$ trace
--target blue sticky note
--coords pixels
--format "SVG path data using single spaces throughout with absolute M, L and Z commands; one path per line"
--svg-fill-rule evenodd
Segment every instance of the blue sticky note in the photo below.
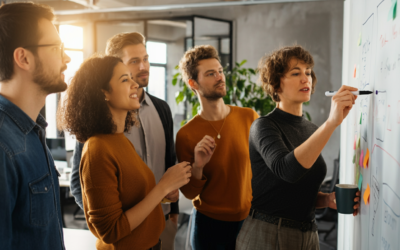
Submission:
M 362 174 L 360 173 L 359 179 L 358 182 L 358 187 L 360 191 L 361 189 L 363 178 Z

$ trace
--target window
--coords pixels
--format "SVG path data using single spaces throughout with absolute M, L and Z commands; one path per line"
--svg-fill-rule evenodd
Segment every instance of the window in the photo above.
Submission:
M 72 78 L 80 66 L 83 61 L 83 28 L 78 26 L 66 25 L 59 25 L 59 34 L 62 41 L 64 42 L 65 52 L 71 59 L 71 62 L 67 64 L 68 68 L 64 73 L 65 75 L 65 82 L 69 85 Z M 55 138 L 59 137 L 58 131 L 56 125 L 56 114 L 57 106 L 59 99 L 63 100 L 65 93 L 59 94 L 53 94 L 49 95 L 46 99 L 46 120 L 48 123 L 46 134 L 46 138 Z M 75 138 L 67 133 L 64 134 L 65 140 L 65 144 L 66 150 L 73 150 L 75 146 Z
M 165 101 L 166 101 L 166 74 L 167 70 L 166 66 L 167 62 L 167 43 L 147 41 L 146 45 L 148 54 L 149 54 L 150 70 L 150 74 L 149 83 L 147 88 L 147 92 Z

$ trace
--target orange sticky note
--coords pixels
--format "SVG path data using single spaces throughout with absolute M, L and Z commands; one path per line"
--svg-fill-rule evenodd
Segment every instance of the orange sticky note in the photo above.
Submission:
M 370 193 L 370 187 L 368 183 L 367 186 L 367 187 L 364 193 L 364 196 L 363 197 L 365 205 L 367 205 L 368 201 L 369 201 Z
M 367 151 L 364 158 L 363 165 L 365 169 L 368 165 L 369 159 L 369 150 L 367 147 Z
M 353 78 L 356 78 L 357 74 L 357 65 L 355 65 L 354 68 Z

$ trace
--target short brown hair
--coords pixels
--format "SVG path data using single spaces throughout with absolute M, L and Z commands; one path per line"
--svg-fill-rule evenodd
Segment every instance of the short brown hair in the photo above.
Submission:
M 11 79 L 14 73 L 14 59 L 13 55 L 16 48 L 32 45 L 37 45 L 41 37 L 39 30 L 39 20 L 43 18 L 53 22 L 54 16 L 52 9 L 47 6 L 30 2 L 22 2 L 20 3 L 13 3 L 5 4 L 0 7 L 0 81 L 7 81 Z M 36 55 L 36 48 L 30 48 L 29 50 Z
M 206 59 L 213 59 L 211 58 L 217 59 L 220 63 L 220 59 L 218 55 L 218 51 L 214 47 L 210 45 L 199 45 L 185 52 L 184 56 L 181 59 L 179 63 L 179 68 L 181 72 L 182 78 L 187 85 L 189 79 L 197 80 L 198 75 L 198 71 L 197 67 L 200 61 Z
M 288 72 L 289 68 L 289 63 L 292 58 L 296 58 L 300 61 L 302 61 L 310 67 L 314 67 L 314 62 L 312 57 L 310 53 L 300 46 L 296 45 L 292 46 L 284 47 L 271 53 L 271 54 L 265 56 L 260 60 L 258 68 L 259 74 L 259 79 L 266 94 L 270 95 L 273 101 L 280 102 L 280 97 L 276 94 L 280 87 L 280 82 L 282 77 Z M 311 93 L 314 93 L 317 80 L 315 73 L 312 68 L 311 73 L 312 79 L 312 86 Z
M 111 112 L 105 100 L 105 96 L 102 90 L 111 91 L 110 81 L 113 75 L 115 66 L 122 61 L 118 57 L 94 55 L 84 61 L 72 79 L 71 83 L 68 88 L 64 102 L 60 105 L 57 114 L 57 123 L 60 130 L 65 130 L 76 136 L 76 139 L 82 143 L 91 137 L 98 134 L 110 134 L 116 132 L 116 125 L 114 124 Z M 135 117 L 132 112 L 128 112 L 125 123 L 125 132 L 129 131 L 130 127 L 135 123 Z
M 106 49 L 106 55 L 118 57 L 122 57 L 122 50 L 125 46 L 130 45 L 134 45 L 141 44 L 145 45 L 145 38 L 141 33 L 137 32 L 133 32 L 129 33 L 122 33 L 115 35 L 109 39 L 108 38 Z

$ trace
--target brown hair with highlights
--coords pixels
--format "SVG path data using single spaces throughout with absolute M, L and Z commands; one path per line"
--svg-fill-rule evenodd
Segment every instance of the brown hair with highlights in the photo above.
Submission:
M 280 99 L 277 93 L 279 91 L 281 78 L 288 72 L 289 68 L 289 63 L 292 58 L 298 59 L 306 64 L 311 67 L 312 85 L 311 93 L 314 93 L 317 80 L 315 73 L 313 70 L 314 62 L 312 57 L 310 53 L 300 46 L 297 45 L 295 46 L 284 47 L 271 53 L 271 54 L 264 56 L 260 61 L 258 67 L 259 79 L 266 94 L 270 95 L 273 101 L 280 102 Z
M 137 32 L 132 32 L 130 33 L 120 33 L 110 38 L 107 42 L 106 50 L 106 54 L 110 56 L 121 57 L 122 55 L 122 50 L 125 46 L 132 45 L 143 44 L 145 47 L 145 38 L 141 33 Z
M 182 77 L 183 81 L 187 84 L 189 88 L 191 88 L 188 83 L 189 79 L 197 80 L 198 75 L 198 71 L 197 67 L 200 60 L 210 59 L 214 58 L 220 62 L 220 59 L 218 55 L 218 51 L 214 47 L 210 45 L 200 45 L 193 48 L 185 52 L 184 56 L 181 59 L 179 63 L 179 67 Z
M 113 75 L 114 69 L 118 63 L 123 62 L 118 57 L 94 55 L 83 62 L 73 78 L 68 88 L 65 99 L 57 111 L 57 124 L 59 129 L 67 131 L 76 136 L 77 140 L 83 143 L 91 137 L 98 134 L 111 134 L 116 132 L 116 126 L 113 121 L 111 112 L 105 100 L 105 96 L 102 90 L 112 92 L 110 81 Z M 125 124 L 125 132 L 129 131 L 130 127 L 135 123 L 135 116 L 130 110 L 127 114 Z

